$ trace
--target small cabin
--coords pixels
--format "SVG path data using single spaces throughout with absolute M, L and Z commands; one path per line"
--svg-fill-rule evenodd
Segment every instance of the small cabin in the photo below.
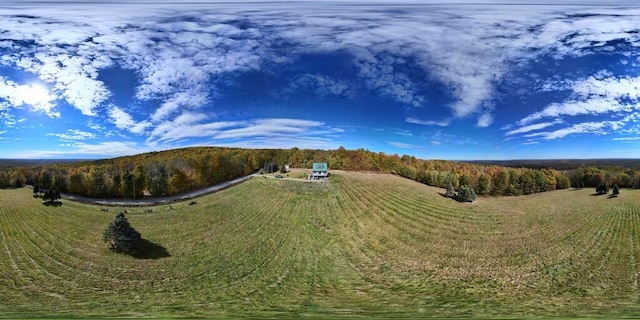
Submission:
M 312 169 L 312 173 L 310 177 L 312 179 L 323 179 L 327 178 L 329 174 L 328 171 L 328 167 L 327 163 L 313 163 Z

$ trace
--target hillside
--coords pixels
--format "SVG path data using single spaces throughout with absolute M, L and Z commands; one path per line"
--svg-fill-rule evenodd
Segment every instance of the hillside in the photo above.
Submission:
M 153 213 L 144 213 L 142 208 L 128 208 L 130 222 L 149 241 L 169 253 L 155 259 L 139 259 L 110 253 L 101 239 L 101 233 L 117 212 L 101 212 L 98 207 L 66 201 L 61 207 L 44 206 L 26 189 L 0 190 L 0 286 L 0 315 L 5 317 L 32 316 L 119 316 L 302 315 L 349 315 L 353 314 L 423 316 L 574 315 L 639 315 L 638 282 L 640 191 L 626 190 L 616 199 L 590 195 L 593 190 L 561 190 L 526 196 L 481 198 L 473 203 L 457 203 L 438 194 L 445 191 L 393 175 L 337 172 L 327 184 L 255 178 L 232 188 L 200 198 L 196 205 L 179 204 L 153 207 Z

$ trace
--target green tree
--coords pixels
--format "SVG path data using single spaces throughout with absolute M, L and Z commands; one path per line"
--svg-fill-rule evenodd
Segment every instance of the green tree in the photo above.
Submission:
M 454 188 L 453 184 L 450 183 L 445 194 L 447 197 L 451 198 L 455 198 L 456 196 L 455 188 Z
M 133 172 L 133 198 L 139 198 L 143 197 L 144 193 L 143 192 L 145 189 L 146 176 L 145 171 L 142 165 L 137 165 Z
M 103 166 L 93 166 L 90 171 L 90 179 L 92 188 L 87 188 L 92 191 L 90 191 L 89 195 L 95 197 L 104 197 L 106 194 L 105 176 Z
M 508 174 L 505 170 L 501 169 L 496 173 L 493 176 L 491 183 L 491 194 L 496 195 L 501 195 L 505 194 L 505 191 L 508 186 L 508 178 L 509 180 Z
M 478 194 L 483 195 L 489 194 L 491 191 L 491 181 L 490 177 L 486 174 L 481 174 L 479 178 L 478 179 Z
M 597 194 L 607 194 L 609 190 L 609 189 L 606 183 L 602 182 L 601 182 L 596 186 L 596 190 L 595 190 Z
M 620 192 L 619 189 L 618 185 L 616 185 L 618 184 L 614 185 L 612 192 L 613 197 L 614 196 L 618 196 Z
M 58 189 L 53 187 L 50 187 L 49 189 L 45 191 L 42 197 L 42 199 L 46 201 L 47 203 L 51 203 L 61 199 L 61 195 Z
M 456 199 L 461 202 L 471 202 L 475 201 L 477 197 L 476 194 L 473 189 L 462 185 L 459 190 Z
M 154 196 L 159 196 L 166 195 L 169 190 L 169 178 L 165 166 L 161 164 L 156 163 L 149 167 L 149 173 L 147 177 L 147 185 L 150 193 Z
M 109 243 L 110 249 L 115 252 L 121 252 L 129 254 L 135 253 L 138 246 L 142 241 L 141 234 L 130 225 L 124 213 L 120 212 L 116 216 L 114 220 L 106 228 L 103 233 L 103 241 Z

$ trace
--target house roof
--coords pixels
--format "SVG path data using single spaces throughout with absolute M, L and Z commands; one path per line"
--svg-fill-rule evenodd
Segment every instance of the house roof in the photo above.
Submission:
M 315 172 L 318 171 L 320 172 L 324 172 L 328 171 L 328 167 L 327 163 L 313 163 L 313 169 L 311 169 Z

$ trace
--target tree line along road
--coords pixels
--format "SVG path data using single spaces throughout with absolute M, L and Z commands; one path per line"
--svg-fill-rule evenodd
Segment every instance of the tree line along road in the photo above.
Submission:
M 65 193 L 60 194 L 63 199 L 99 205 L 114 206 L 146 206 L 166 204 L 191 199 L 207 194 L 219 191 L 243 182 L 253 177 L 259 176 L 257 174 L 252 174 L 224 182 L 202 189 L 193 191 L 179 195 L 163 197 L 159 197 L 135 199 L 99 199 Z

